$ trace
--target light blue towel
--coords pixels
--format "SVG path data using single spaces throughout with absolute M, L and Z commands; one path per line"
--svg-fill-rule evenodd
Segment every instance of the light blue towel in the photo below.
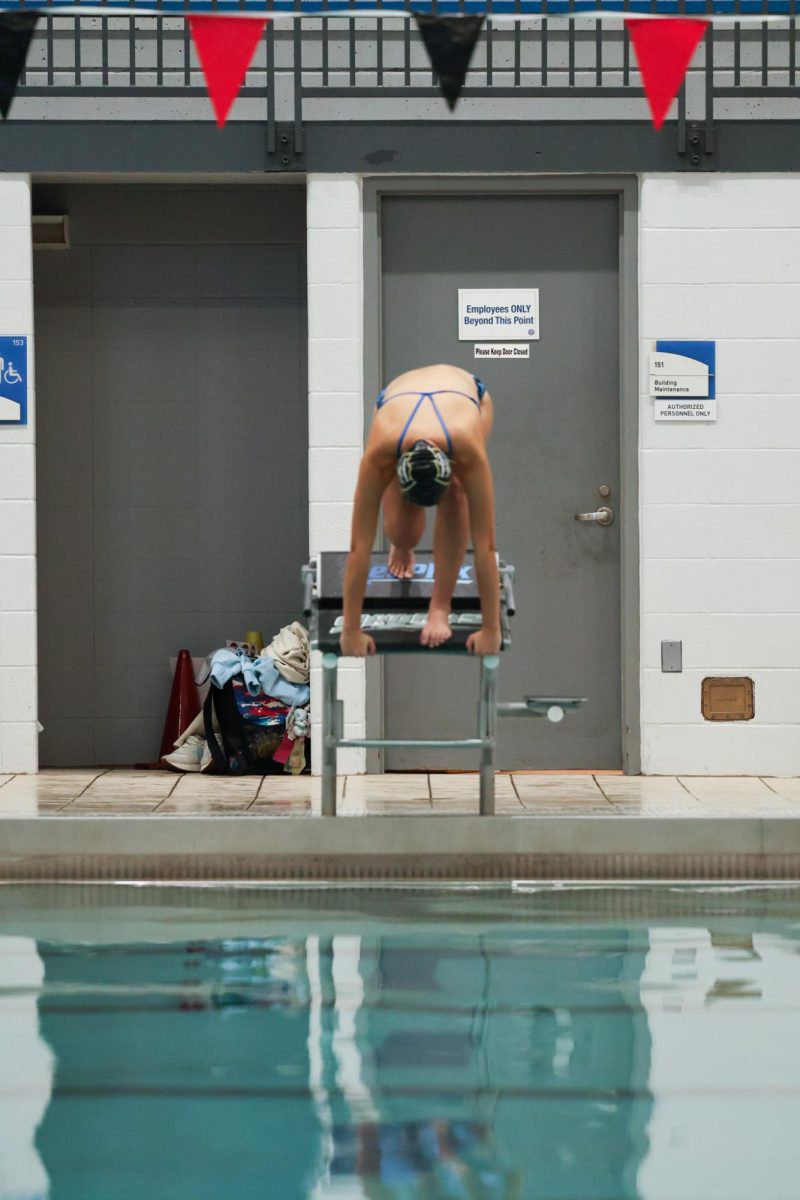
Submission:
M 263 656 L 251 660 L 242 649 L 232 650 L 226 648 L 215 651 L 209 660 L 209 676 L 213 685 L 221 689 L 234 676 L 241 674 L 249 694 L 254 696 L 261 692 L 289 706 L 305 706 L 309 702 L 310 690 L 308 685 L 290 682 L 281 675 L 273 659 Z
M 273 659 L 267 656 L 262 656 L 254 660 L 253 664 L 262 689 L 269 696 L 291 706 L 301 707 L 308 704 L 310 696 L 310 690 L 308 684 L 299 684 L 286 680 L 280 673 Z

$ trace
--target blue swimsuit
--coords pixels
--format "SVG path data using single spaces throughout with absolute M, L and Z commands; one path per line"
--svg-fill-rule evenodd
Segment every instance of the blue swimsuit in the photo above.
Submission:
M 447 453 L 450 458 L 453 454 L 452 439 L 434 397 L 441 394 L 455 394 L 468 399 L 480 410 L 482 400 L 486 390 L 485 386 L 480 379 L 473 375 L 477 391 L 477 397 L 452 389 L 442 389 L 435 391 L 416 393 L 412 392 L 402 393 L 397 393 L 387 397 L 384 389 L 377 398 L 376 408 L 379 409 L 390 400 L 400 396 L 417 395 L 418 399 L 409 416 L 403 429 L 397 444 L 397 458 L 400 458 L 404 441 L 414 418 L 425 400 L 430 400 L 445 436 L 447 444 Z

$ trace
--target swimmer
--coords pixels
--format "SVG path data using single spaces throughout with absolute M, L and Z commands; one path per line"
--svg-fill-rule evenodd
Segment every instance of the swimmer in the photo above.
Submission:
M 344 581 L 343 630 L 340 640 L 342 655 L 362 657 L 376 652 L 375 641 L 359 627 L 379 509 L 383 502 L 384 529 L 391 544 L 388 562 L 390 572 L 399 579 L 413 578 L 414 551 L 425 529 L 425 507 L 437 506 L 433 540 L 435 580 L 426 622 L 419 638 L 422 645 L 435 650 L 450 638 L 449 613 L 459 572 L 471 534 L 482 615 L 482 628 L 469 636 L 466 650 L 479 655 L 495 654 L 501 647 L 499 583 L 495 543 L 494 488 L 486 448 L 492 424 L 493 403 L 483 384 L 467 371 L 445 364 L 411 370 L 395 378 L 379 396 L 356 487 L 350 552 Z

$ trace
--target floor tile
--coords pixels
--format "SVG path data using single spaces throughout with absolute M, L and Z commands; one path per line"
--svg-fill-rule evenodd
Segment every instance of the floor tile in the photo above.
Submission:
M 705 803 L 714 802 L 726 802 L 734 800 L 770 801 L 775 795 L 761 779 L 754 777 L 723 777 L 701 776 L 681 776 L 680 781 L 692 795 Z
M 161 802 L 158 798 L 143 799 L 119 798 L 89 801 L 80 798 L 63 808 L 58 809 L 55 815 L 66 816 L 80 815 L 111 816 L 145 814 L 154 812 Z
M 369 800 L 425 801 L 430 803 L 430 795 L 428 777 L 425 773 L 401 773 L 379 776 L 361 775 L 347 777 L 344 794 L 346 798 L 353 800 L 364 795 Z
M 560 806 L 564 811 L 574 807 L 582 808 L 586 805 L 593 805 L 605 810 L 611 807 L 595 781 L 591 776 L 530 775 L 514 774 L 514 785 L 523 806 L 527 809 L 543 804 Z
M 239 778 L 220 775 L 189 773 L 181 776 L 169 799 L 173 801 L 196 799 L 207 805 L 217 801 L 230 800 L 251 803 L 255 798 L 263 781 L 261 776 L 251 775 Z
M 430 774 L 428 778 L 430 790 L 434 803 L 452 798 L 459 799 L 479 796 L 480 777 L 478 772 L 454 773 Z M 495 794 L 497 798 L 501 796 L 517 799 L 511 775 L 505 774 L 498 774 L 495 779 Z
M 159 771 L 111 770 L 97 777 L 82 794 L 81 800 L 105 800 L 110 803 L 135 799 L 159 801 L 164 799 L 173 791 L 179 778 L 171 772 Z
M 769 788 L 779 796 L 787 800 L 800 803 L 800 778 L 775 778 L 765 777 L 763 781 Z
M 318 793 L 320 789 L 320 780 L 307 775 L 301 775 L 295 776 L 282 774 L 280 775 L 265 775 L 262 779 L 256 797 L 259 803 L 281 802 L 295 800 L 310 801 L 313 794 Z M 344 783 L 344 777 L 340 777 L 338 781 L 340 792 Z
M 321 806 L 321 781 L 318 777 L 281 775 L 279 776 L 264 776 L 250 811 L 252 815 L 281 815 L 296 811 L 313 815 L 319 815 Z M 340 775 L 337 779 L 337 810 L 340 803 L 345 783 L 345 777 Z
M 667 803 L 674 799 L 696 804 L 696 799 L 687 792 L 678 779 L 671 777 L 617 776 L 605 777 L 601 776 L 596 779 L 597 785 L 610 802 L 640 802 Z
M 171 796 L 155 809 L 156 816 L 163 816 L 181 814 L 185 816 L 223 816 L 228 813 L 232 816 L 238 812 L 247 812 L 251 807 L 252 799 L 245 796 L 237 798 L 220 799 L 211 797 L 191 796 L 177 797 Z
M 97 776 L 97 772 L 77 771 L 52 773 L 44 772 L 34 775 L 15 775 L 0 790 L 0 815 L 34 815 L 45 802 L 49 809 L 66 805 L 82 794 Z

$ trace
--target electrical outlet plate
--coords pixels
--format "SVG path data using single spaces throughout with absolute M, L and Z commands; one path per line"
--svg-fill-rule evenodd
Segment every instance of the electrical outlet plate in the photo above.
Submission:
M 682 672 L 682 641 L 661 641 L 661 669 L 663 673 L 678 673 Z

